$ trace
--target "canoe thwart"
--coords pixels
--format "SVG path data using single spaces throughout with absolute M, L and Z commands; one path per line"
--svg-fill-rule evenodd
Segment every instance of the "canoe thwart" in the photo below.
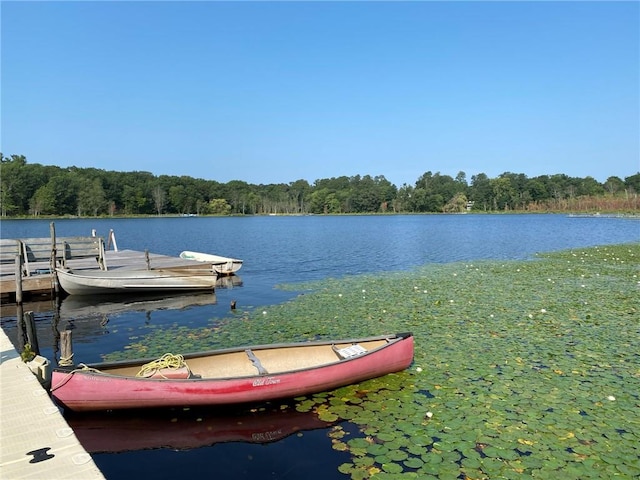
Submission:
M 251 361 L 258 371 L 260 375 L 268 375 L 268 371 L 265 369 L 260 360 L 259 360 L 251 349 L 246 349 L 245 352 Z

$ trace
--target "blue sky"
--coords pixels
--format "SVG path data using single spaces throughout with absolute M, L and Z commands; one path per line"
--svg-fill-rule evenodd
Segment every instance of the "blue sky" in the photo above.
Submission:
M 484 173 L 493 178 L 506 171 L 534 176 L 561 173 L 577 177 L 592 176 L 603 183 L 610 175 L 622 178 L 640 172 L 640 2 L 632 2 L 48 2 L 1 2 L 1 150 L 4 155 L 25 155 L 29 163 L 189 176 L 220 181 L 241 180 L 258 185 L 356 175 L 382 175 L 397 186 L 412 185 L 426 171 L 450 175 Z

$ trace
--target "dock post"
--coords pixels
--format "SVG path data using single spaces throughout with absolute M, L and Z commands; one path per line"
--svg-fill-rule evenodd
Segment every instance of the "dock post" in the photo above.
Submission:
M 22 278 L 22 264 L 20 255 L 15 256 L 15 267 L 16 289 L 16 304 L 21 305 L 23 301 Z
M 23 305 L 20 303 L 16 305 L 17 309 L 16 314 L 17 332 L 16 347 L 16 351 L 20 352 L 24 351 L 26 338 L 24 324 L 24 320 L 23 316 L 24 314 Z
M 113 249 L 114 251 L 118 251 L 118 249 L 116 241 L 115 234 L 113 229 L 110 229 L 108 237 L 107 246 L 107 250 L 112 241 L 113 245 Z
M 57 253 L 56 250 L 56 237 L 55 226 L 54 222 L 50 222 L 50 226 L 51 248 L 50 267 L 53 272 L 54 268 L 55 270 Z
M 59 291 L 60 289 L 56 269 L 56 261 L 57 255 L 55 226 L 54 222 L 51 222 L 50 227 L 51 243 L 52 241 L 50 264 L 50 269 L 52 277 L 53 283 L 53 287 L 56 299 L 58 298 L 60 293 Z
M 60 350 L 60 331 L 58 330 L 58 326 L 60 322 L 60 298 L 56 297 L 54 300 L 54 305 L 53 318 L 51 322 L 51 326 L 53 342 L 52 346 L 53 354 L 53 358 L 56 359 Z
M 69 366 L 74 364 L 72 359 L 73 355 L 72 342 L 72 330 L 65 330 L 60 333 L 60 339 L 61 351 L 60 358 L 59 363 L 58 361 L 59 366 Z
M 40 354 L 35 323 L 35 320 L 33 311 L 29 311 L 24 313 L 24 321 L 25 323 L 28 342 L 31 347 L 31 351 L 38 355 Z

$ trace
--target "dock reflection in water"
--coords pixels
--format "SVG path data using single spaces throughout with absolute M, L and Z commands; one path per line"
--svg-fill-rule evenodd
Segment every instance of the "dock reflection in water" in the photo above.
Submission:
M 109 335 L 112 350 L 119 350 L 129 343 L 131 335 L 141 334 L 152 325 L 167 325 L 175 321 L 169 312 L 193 310 L 199 314 L 188 314 L 185 318 L 184 324 L 189 323 L 194 315 L 203 319 L 210 318 L 217 304 L 217 295 L 211 292 L 186 293 L 164 294 L 147 294 L 125 295 L 121 294 L 88 296 L 70 295 L 59 301 L 49 300 L 42 302 L 15 306 L 11 309 L 2 307 L 2 327 L 16 348 L 21 351 L 28 340 L 23 322 L 16 322 L 28 311 L 35 312 L 37 339 L 40 349 L 40 354 L 57 364 L 60 351 L 60 332 L 67 330 L 73 331 L 74 345 L 79 351 L 76 356 L 77 361 L 86 362 L 99 361 L 101 354 L 110 351 L 107 349 L 87 355 L 87 351 L 95 340 Z M 237 286 L 242 285 L 239 278 L 234 280 Z

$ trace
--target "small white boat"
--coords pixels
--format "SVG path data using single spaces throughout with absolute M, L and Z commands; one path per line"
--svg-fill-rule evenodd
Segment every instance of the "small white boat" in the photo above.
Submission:
M 97 270 L 74 270 L 57 268 L 56 272 L 59 283 L 63 290 L 71 295 L 85 295 L 144 292 L 172 292 L 183 291 L 214 290 L 217 279 L 217 274 L 197 274 L 192 272 L 171 270 L 111 270 L 107 271 Z
M 234 274 L 242 267 L 243 261 L 238 259 L 203 253 L 190 251 L 184 251 L 180 253 L 180 258 L 211 264 L 213 270 L 220 275 L 230 275 Z

